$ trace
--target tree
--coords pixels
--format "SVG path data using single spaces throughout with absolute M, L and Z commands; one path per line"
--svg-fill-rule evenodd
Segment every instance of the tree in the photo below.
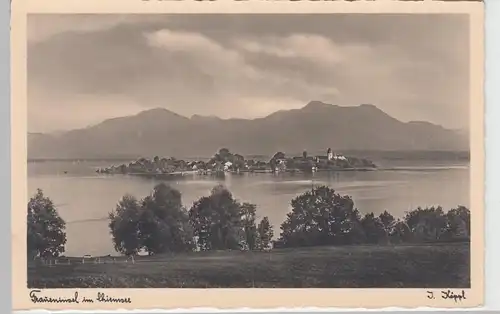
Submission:
M 220 159 L 220 161 L 226 162 L 228 161 L 232 162 L 233 160 L 233 155 L 230 151 L 229 149 L 225 148 L 221 148 L 218 153 L 218 155 Z
M 450 210 L 446 215 L 446 234 L 448 238 L 466 238 L 470 237 L 470 213 L 469 209 L 463 206 L 458 206 L 458 207 Z
M 307 151 L 304 150 L 302 154 L 303 158 L 306 159 L 307 159 Z
M 373 213 L 369 213 L 364 216 L 361 220 L 361 224 L 363 228 L 365 235 L 366 242 L 374 244 L 383 242 L 387 242 L 388 238 L 388 234 L 385 228 L 384 224 L 379 217 L 375 217 Z
M 119 169 L 120 173 L 124 174 L 127 173 L 127 166 L 124 164 L 123 164 L 119 166 Z
M 396 222 L 395 218 L 386 210 L 384 212 L 379 215 L 379 217 L 378 217 L 383 225 L 386 232 L 390 233 Z
M 142 208 L 139 227 L 140 238 L 142 239 L 144 248 L 151 254 L 156 254 L 166 252 L 176 252 L 189 251 L 193 249 L 193 236 L 189 221 L 188 214 L 182 203 L 180 192 L 163 183 L 161 183 L 154 187 L 152 195 L 145 197 L 142 202 Z
M 214 250 L 239 249 L 244 236 L 241 224 L 241 215 L 240 204 L 235 200 L 230 192 L 220 185 L 213 188 L 209 196 L 202 197 L 197 201 L 193 205 L 189 212 L 190 221 L 194 230 L 194 234 L 198 239 L 198 244 L 201 250 Z
M 60 217 L 51 199 L 44 196 L 42 189 L 37 189 L 37 193 L 30 199 L 27 205 L 27 246 L 28 256 L 33 257 L 37 256 L 42 258 L 59 256 L 65 250 L 64 246 L 66 242 L 65 224 L 64 220 Z
M 222 156 L 226 156 L 230 154 L 230 150 L 226 148 L 221 148 L 218 153 Z
M 285 154 L 282 152 L 279 152 L 275 153 L 273 157 L 271 158 L 275 160 L 281 159 L 285 159 Z
M 273 172 L 276 171 L 276 165 L 277 167 L 276 162 L 274 159 L 271 159 L 270 162 L 270 167 Z
M 271 170 L 276 172 L 278 164 L 278 160 L 284 160 L 285 158 L 285 154 L 282 152 L 276 152 L 272 158 L 271 158 L 269 162 Z
M 264 249 L 270 248 L 271 242 L 274 235 L 272 227 L 267 216 L 266 216 L 264 217 L 263 217 L 259 224 L 257 229 L 258 234 L 257 243 L 257 248 L 261 250 L 266 250 Z
M 349 228 L 349 232 L 344 235 L 344 242 L 351 244 L 360 244 L 366 242 L 366 236 L 365 232 L 361 223 L 361 215 L 358 209 L 354 208 L 348 215 L 348 219 L 346 224 Z
M 152 194 L 139 201 L 132 196 L 126 194 L 118 204 L 115 210 L 109 214 L 109 227 L 112 235 L 115 248 L 119 252 L 126 255 L 136 255 L 141 249 L 145 249 L 149 254 L 155 254 L 167 252 L 179 252 L 192 250 L 194 243 L 187 212 L 182 205 L 180 192 L 162 183 L 154 187 Z
M 244 203 L 240 206 L 241 214 L 241 221 L 245 237 L 245 242 L 249 250 L 253 250 L 256 248 L 257 238 L 257 229 L 255 219 L 256 221 L 256 204 Z
M 390 241 L 393 243 L 399 243 L 410 242 L 412 239 L 412 233 L 409 227 L 404 221 L 399 220 L 394 223 L 394 226 L 391 231 L 389 235 L 390 237 Z
M 142 243 L 140 236 L 139 228 L 141 215 L 141 209 L 139 203 L 136 198 L 130 195 L 126 195 L 119 201 L 114 212 L 109 213 L 109 226 L 115 250 L 126 255 L 136 255 L 139 251 L 141 249 Z
M 360 228 L 359 213 L 354 207 L 352 199 L 348 196 L 341 196 L 332 189 L 326 186 L 319 186 L 302 194 L 291 201 L 292 208 L 292 212 L 288 213 L 286 219 L 281 226 L 281 241 L 283 245 L 288 247 L 354 243 L 359 242 L 362 231 Z
M 440 239 L 440 238 L 446 230 L 446 218 L 441 207 L 433 207 L 422 209 L 421 207 L 409 212 L 405 216 L 405 221 L 412 233 L 414 238 L 421 241 L 434 241 Z
M 233 162 L 233 166 L 236 170 L 240 169 L 240 170 L 244 168 L 245 166 L 245 160 L 244 156 L 238 154 L 234 154 Z

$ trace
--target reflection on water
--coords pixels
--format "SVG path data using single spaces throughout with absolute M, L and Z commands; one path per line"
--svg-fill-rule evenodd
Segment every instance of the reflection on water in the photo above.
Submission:
M 229 188 L 237 199 L 258 204 L 257 213 L 260 217 L 268 216 L 274 226 L 275 234 L 279 235 L 279 226 L 290 209 L 289 205 L 292 198 L 316 185 L 329 185 L 339 193 L 352 196 L 356 206 L 362 213 L 373 212 L 377 214 L 385 210 L 389 211 L 395 216 L 403 216 L 405 211 L 420 206 L 442 205 L 446 209 L 459 205 L 469 205 L 469 171 L 467 166 L 440 167 L 416 168 L 405 167 L 405 170 L 393 170 L 358 172 L 317 173 L 313 175 L 295 174 L 274 175 L 270 174 L 252 174 L 226 175 L 225 179 L 197 176 L 189 176 L 169 183 L 182 192 L 184 204 L 188 207 L 198 198 L 209 193 L 210 189 L 217 184 L 223 184 Z M 108 213 L 115 208 L 117 202 L 126 192 L 140 198 L 147 195 L 158 181 L 130 176 L 100 176 L 94 173 L 94 169 L 104 164 L 85 162 L 80 163 L 64 162 L 28 163 L 28 186 L 30 195 L 34 194 L 37 188 L 43 189 L 46 195 L 53 199 L 61 215 L 67 221 L 67 236 L 66 255 L 81 255 L 85 254 L 100 255 L 114 253 L 109 233 L 107 217 Z

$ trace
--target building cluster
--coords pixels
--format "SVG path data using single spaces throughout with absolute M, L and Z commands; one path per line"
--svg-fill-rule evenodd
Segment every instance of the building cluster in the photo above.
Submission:
M 280 152 L 276 153 L 269 163 L 272 171 L 275 172 L 296 171 L 315 172 L 319 170 L 331 170 L 345 168 L 349 168 L 353 166 L 350 161 L 350 159 L 343 155 L 334 153 L 331 148 L 328 148 L 326 155 L 309 156 L 305 150 L 302 155 L 303 156 L 286 157 L 285 154 Z
M 305 150 L 301 156 L 286 157 L 284 153 L 280 152 L 276 153 L 268 162 L 264 161 L 247 160 L 241 155 L 237 154 L 233 154 L 226 149 L 222 149 L 217 153 L 209 161 L 185 161 L 180 159 L 155 157 L 152 159 L 141 158 L 128 164 L 98 169 L 97 172 L 111 174 L 149 174 L 153 175 L 172 174 L 191 172 L 203 174 L 227 172 L 315 172 L 321 170 L 333 170 L 359 168 L 375 168 L 375 165 L 370 161 L 353 157 L 347 157 L 341 154 L 335 153 L 329 147 L 325 155 L 313 156 L 309 156 Z
M 332 152 L 331 148 L 328 148 L 327 153 L 327 159 L 328 161 L 339 160 L 346 160 L 348 159 L 344 156 L 340 154 L 336 154 Z

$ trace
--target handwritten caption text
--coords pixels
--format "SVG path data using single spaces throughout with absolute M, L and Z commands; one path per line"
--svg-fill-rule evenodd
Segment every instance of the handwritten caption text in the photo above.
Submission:
M 73 303 L 77 304 L 84 303 L 118 303 L 122 304 L 127 303 L 132 303 L 131 298 L 129 297 L 118 297 L 110 296 L 102 292 L 98 292 L 94 297 L 90 297 L 84 296 L 79 295 L 78 291 L 75 291 L 74 295 L 69 297 L 65 296 L 56 297 L 48 296 L 44 296 L 41 290 L 31 290 L 29 294 L 30 298 L 33 303 Z

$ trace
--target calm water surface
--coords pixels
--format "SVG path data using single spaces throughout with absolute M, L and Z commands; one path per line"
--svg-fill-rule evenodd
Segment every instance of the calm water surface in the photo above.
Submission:
M 221 183 L 228 187 L 237 199 L 257 204 L 257 213 L 259 217 L 268 216 L 274 226 L 275 234 L 279 234 L 279 226 L 290 209 L 290 200 L 315 185 L 329 185 L 339 193 L 351 195 L 360 213 L 373 212 L 377 214 L 387 210 L 397 217 L 403 216 L 405 211 L 420 206 L 440 205 L 447 209 L 460 205 L 469 206 L 469 165 L 428 164 L 424 165 L 407 165 L 397 170 L 384 170 L 365 172 L 318 173 L 314 175 L 283 175 L 259 174 L 227 175 L 225 179 L 220 180 L 204 177 L 194 176 L 176 181 L 169 181 L 171 185 L 182 192 L 184 204 L 189 207 L 198 198 L 209 193 L 216 184 Z M 85 254 L 98 255 L 115 254 L 109 233 L 107 216 L 124 194 L 128 193 L 140 198 L 146 196 L 158 181 L 122 175 L 106 176 L 96 174 L 94 168 L 110 164 L 95 162 L 46 161 L 28 163 L 28 191 L 31 197 L 39 187 L 54 201 L 62 218 L 67 222 L 67 234 L 66 255 L 79 256 Z

